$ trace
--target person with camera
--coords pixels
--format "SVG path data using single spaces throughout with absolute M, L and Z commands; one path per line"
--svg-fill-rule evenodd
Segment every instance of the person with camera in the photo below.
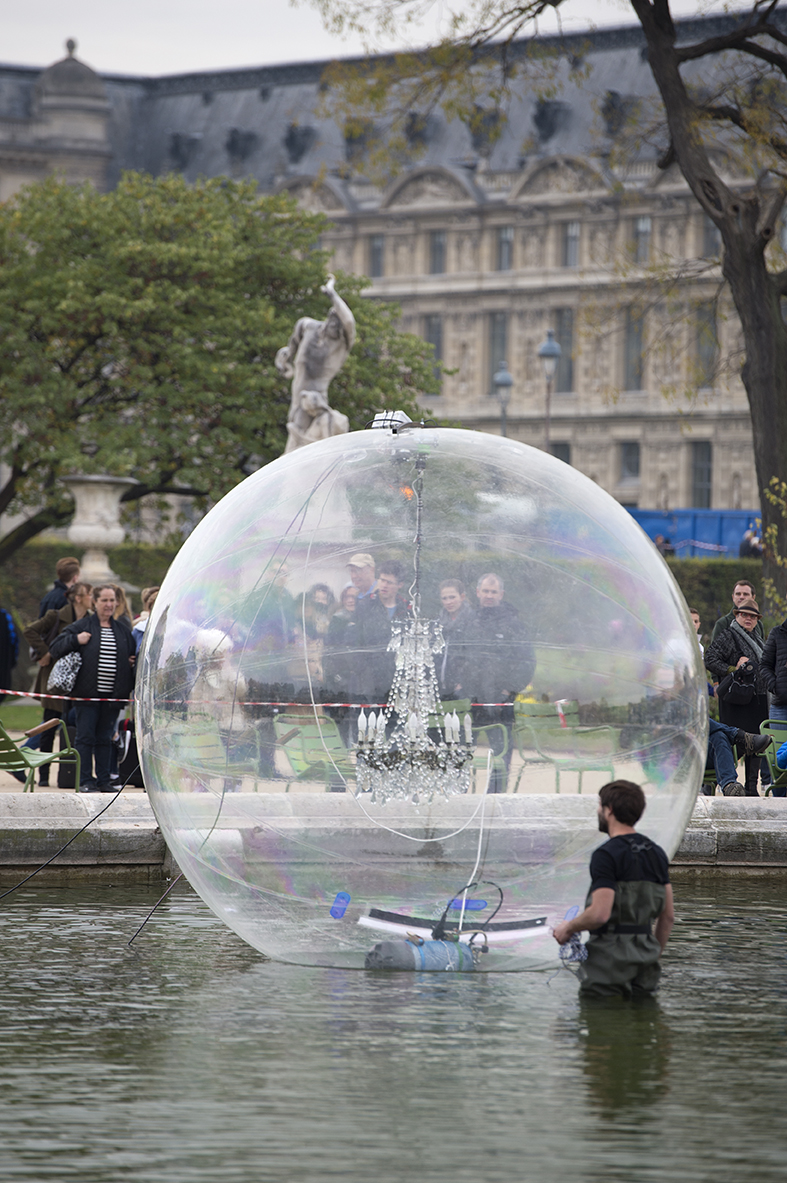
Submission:
M 761 619 L 757 603 L 751 596 L 736 604 L 733 620 L 729 627 L 720 632 L 705 653 L 705 665 L 719 680 L 718 693 L 721 722 L 750 734 L 758 734 L 761 722 L 768 718 L 767 682 L 760 667 L 765 643 L 757 628 Z M 746 771 L 745 796 L 758 796 L 757 782 L 762 759 L 747 742 L 745 762 Z M 771 783 L 766 765 L 763 769 L 763 784 Z

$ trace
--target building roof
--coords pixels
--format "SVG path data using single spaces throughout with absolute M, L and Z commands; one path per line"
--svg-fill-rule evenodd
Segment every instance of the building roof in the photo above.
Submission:
M 40 73 L 17 67 L 0 67 L 0 118 L 17 118 L 29 105 L 30 84 L 47 103 L 70 100 L 83 103 L 109 99 L 109 135 L 113 159 L 108 183 L 113 184 L 123 169 L 140 169 L 155 175 L 176 169 L 188 179 L 226 174 L 255 178 L 264 190 L 301 188 L 308 179 L 325 181 L 326 206 L 351 212 L 387 208 L 414 194 L 401 185 L 398 193 L 363 176 L 363 155 L 330 111 L 322 80 L 329 60 L 164 76 L 158 78 L 106 75 L 102 78 L 74 56 L 72 42 L 67 57 Z M 506 111 L 506 121 L 498 138 L 438 111 L 430 114 L 419 134 L 420 149 L 406 170 L 431 169 L 435 176 L 421 185 L 437 194 L 437 169 L 447 191 L 453 185 L 470 204 L 504 200 L 520 182 L 534 190 L 546 181 L 538 165 L 549 158 L 563 160 L 561 185 L 572 187 L 584 160 L 593 176 L 616 185 L 622 180 L 605 172 L 607 158 L 627 112 L 640 100 L 655 97 L 656 87 L 647 62 L 644 34 L 638 25 L 539 39 L 537 44 L 560 50 L 559 85 L 554 98 L 544 99 L 525 78 Z M 735 27 L 742 17 L 732 14 L 676 22 L 680 41 L 720 35 Z M 653 184 L 657 147 L 642 144 L 639 160 L 623 183 L 634 188 Z M 509 48 L 509 56 L 524 58 L 533 48 L 533 39 L 522 39 Z M 684 71 L 690 76 L 703 69 L 703 63 L 688 63 Z M 787 12 L 776 11 L 772 16 L 787 30 Z
M 68 55 L 42 72 L 37 82 L 36 90 L 41 97 L 54 98 L 70 98 L 106 100 L 107 94 L 106 85 L 99 74 L 74 56 L 77 44 L 72 40 L 67 41 Z

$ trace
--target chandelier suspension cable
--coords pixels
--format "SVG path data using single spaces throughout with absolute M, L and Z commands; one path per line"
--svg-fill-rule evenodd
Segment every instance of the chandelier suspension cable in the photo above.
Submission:
M 414 580 L 408 592 L 411 599 L 413 614 L 416 618 L 420 617 L 421 603 L 420 580 L 420 562 L 423 537 L 422 530 L 423 504 L 423 473 L 426 462 L 425 456 L 418 454 L 415 461 L 416 476 L 413 482 L 413 490 L 416 496 L 416 525 L 413 562 L 414 570 Z
M 377 714 L 372 709 L 367 717 L 363 708 L 358 718 L 358 741 L 355 748 L 357 796 L 368 793 L 373 803 L 383 805 L 392 800 L 408 801 L 417 805 L 470 792 L 473 767 L 472 723 L 469 712 L 461 721 L 455 709 L 446 714 L 440 694 L 434 657 L 445 650 L 445 641 L 439 620 L 424 620 L 421 615 L 421 554 L 423 542 L 423 494 L 426 454 L 419 451 L 415 460 L 415 477 L 411 485 L 416 497 L 416 524 L 413 559 L 414 579 L 409 591 L 412 601 L 408 620 L 393 620 L 387 652 L 394 654 L 395 671 L 385 707 Z

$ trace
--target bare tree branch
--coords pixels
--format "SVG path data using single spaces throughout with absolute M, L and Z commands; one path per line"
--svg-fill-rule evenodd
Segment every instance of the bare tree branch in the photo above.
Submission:
M 61 509 L 49 506 L 36 513 L 0 539 L 0 563 L 2 563 L 22 545 L 39 534 L 46 529 L 65 525 L 73 515 L 73 504 Z
M 710 38 L 694 45 L 680 46 L 676 48 L 676 56 L 679 63 L 719 53 L 731 49 L 751 53 L 751 37 L 767 36 L 782 44 L 787 44 L 787 39 L 778 27 L 759 20 L 755 22 L 742 25 L 729 33 Z
M 18 481 L 22 477 L 23 473 L 22 469 L 17 466 L 15 457 L 8 479 L 0 492 L 0 514 L 4 513 L 15 497 L 17 492 Z
M 755 43 L 745 42 L 739 47 L 739 51 L 763 61 L 773 66 L 787 78 L 787 56 L 777 53 Z M 787 39 L 783 39 L 786 46 L 787 44 Z
M 751 130 L 747 124 L 739 109 L 723 104 L 716 104 L 698 108 L 701 112 L 716 121 L 729 121 L 746 134 L 751 134 Z M 771 133 L 767 140 L 768 145 L 781 157 L 787 161 L 787 141 Z
M 141 484 L 127 491 L 121 500 L 125 504 L 131 503 L 151 494 L 162 495 L 179 495 L 203 498 L 209 496 L 209 489 L 172 484 L 170 480 L 164 480 L 155 484 Z

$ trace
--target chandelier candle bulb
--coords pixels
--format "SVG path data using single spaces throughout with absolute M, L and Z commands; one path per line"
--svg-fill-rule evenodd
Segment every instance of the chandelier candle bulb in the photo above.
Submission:
M 467 744 L 472 744 L 472 720 L 469 713 L 464 715 L 464 724 L 465 740 Z
M 363 741 L 366 735 L 367 727 L 367 718 L 362 708 L 357 721 L 358 737 L 359 742 Z

